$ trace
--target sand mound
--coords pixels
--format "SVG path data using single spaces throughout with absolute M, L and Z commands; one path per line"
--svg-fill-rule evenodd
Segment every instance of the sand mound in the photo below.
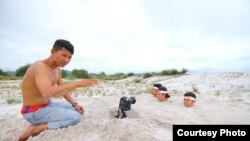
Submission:
M 100 82 L 99 86 L 88 88 L 81 88 L 71 92 L 78 102 L 83 105 L 86 111 L 82 117 L 82 121 L 77 125 L 66 128 L 55 130 L 50 130 L 43 132 L 37 136 L 29 138 L 30 141 L 66 141 L 70 140 L 75 141 L 128 141 L 138 141 L 142 140 L 147 141 L 172 141 L 172 124 L 250 124 L 250 73 L 215 73 L 213 74 L 197 74 L 174 77 L 167 76 L 163 77 L 154 77 L 135 82 L 134 80 L 141 78 L 133 77 L 125 80 Z M 0 81 L 0 92 L 0 125 L 2 129 L 0 132 L 0 141 L 6 141 L 15 140 L 18 135 L 29 125 L 22 117 L 20 113 L 21 104 L 20 81 Z M 131 110 L 127 112 L 128 117 L 124 119 L 113 118 L 117 113 L 120 97 L 125 96 L 136 96 L 136 103 L 131 106 Z M 152 83 L 161 83 L 168 88 L 171 97 L 168 101 L 160 103 L 149 93 Z M 193 91 L 197 93 L 197 101 L 194 107 L 190 108 L 184 107 L 182 102 L 183 94 L 188 91 Z M 10 99 L 13 99 L 14 104 L 8 104 Z M 56 101 L 64 101 L 63 99 L 57 98 Z

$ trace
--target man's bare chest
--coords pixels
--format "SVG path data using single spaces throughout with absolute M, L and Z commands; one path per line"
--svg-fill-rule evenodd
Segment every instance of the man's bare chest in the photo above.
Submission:
M 58 84 L 57 83 L 59 79 L 59 75 L 58 71 L 51 71 L 49 72 L 48 73 L 48 77 L 50 80 L 52 85 Z

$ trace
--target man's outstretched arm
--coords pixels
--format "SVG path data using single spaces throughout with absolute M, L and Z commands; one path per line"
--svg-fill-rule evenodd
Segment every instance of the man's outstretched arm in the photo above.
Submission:
M 79 87 L 83 87 L 92 86 L 97 84 L 97 80 L 93 79 L 89 79 L 73 82 L 69 84 L 62 85 L 56 86 L 52 84 L 49 78 L 49 77 L 45 71 L 42 70 L 44 69 L 37 69 L 36 72 L 35 78 L 34 78 L 38 88 L 41 93 L 44 97 L 53 97 L 62 96 Z

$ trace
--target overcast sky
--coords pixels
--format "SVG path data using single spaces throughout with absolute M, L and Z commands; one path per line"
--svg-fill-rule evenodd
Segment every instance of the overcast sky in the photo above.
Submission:
M 68 70 L 77 69 L 84 69 L 95 74 L 104 71 L 105 73 L 128 72 L 140 73 L 153 71 L 158 72 L 162 70 L 174 68 L 180 70 L 184 68 L 191 70 L 232 71 L 250 71 L 250 0 L 0 0 L 0 68 L 6 71 L 13 70 L 28 63 L 33 63 L 34 61 L 46 58 L 50 55 L 50 50 L 56 39 L 65 39 L 70 41 L 75 47 L 75 53 L 70 63 L 64 69 Z

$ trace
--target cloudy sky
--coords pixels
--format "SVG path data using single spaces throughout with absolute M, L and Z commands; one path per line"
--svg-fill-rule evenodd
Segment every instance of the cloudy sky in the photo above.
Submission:
M 213 71 L 250 71 L 250 0 L 0 0 L 0 68 L 6 71 L 13 70 L 28 63 L 33 63 L 34 61 L 46 58 L 50 55 L 50 50 L 53 44 L 56 39 L 65 39 L 70 41 L 75 47 L 75 53 L 70 63 L 64 69 L 70 70 L 75 69 L 84 69 L 89 72 L 98 73 L 102 71 L 106 73 L 127 72 L 141 73 L 146 72 L 158 72 L 162 70 L 174 68 L 180 70 L 183 68 L 190 70 Z

